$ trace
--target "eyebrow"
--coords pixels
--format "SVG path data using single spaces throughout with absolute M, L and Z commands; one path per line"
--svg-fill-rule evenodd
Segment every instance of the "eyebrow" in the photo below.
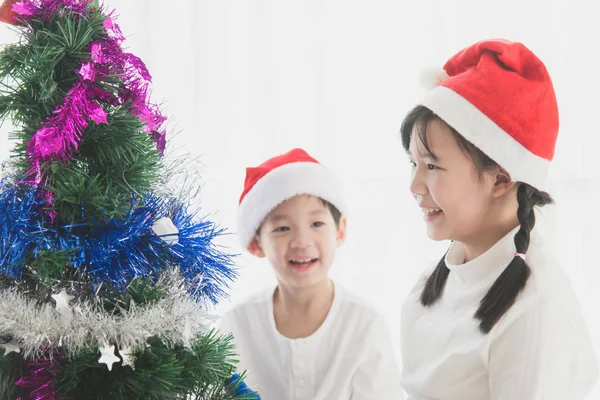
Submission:
M 280 221 L 289 219 L 289 217 L 285 215 L 280 214 L 276 214 L 271 216 L 268 218 L 271 222 L 278 222 Z
M 430 151 L 424 146 L 425 151 L 423 155 L 420 151 L 418 155 L 422 158 L 428 158 L 434 161 L 439 161 L 439 157 L 434 154 Z M 409 157 L 413 157 L 413 155 L 409 148 L 406 152 Z
M 291 219 L 290 218 L 290 217 L 284 214 L 275 214 L 269 217 L 269 221 L 274 222 L 278 222 Z M 309 211 L 309 215 L 313 216 L 321 214 L 326 213 L 326 209 L 312 209 L 314 210 Z
M 421 156 L 423 158 L 428 158 L 434 161 L 439 161 L 439 157 L 434 154 L 430 151 L 426 151 L 426 154 Z
M 326 209 L 314 209 L 312 210 L 311 210 L 309 214 L 312 215 L 316 215 L 326 213 Z

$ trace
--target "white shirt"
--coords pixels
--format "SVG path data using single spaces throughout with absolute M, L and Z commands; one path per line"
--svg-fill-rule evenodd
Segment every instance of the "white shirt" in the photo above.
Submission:
M 402 383 L 411 400 L 579 400 L 588 394 L 598 377 L 598 363 L 575 295 L 567 276 L 551 257 L 547 247 L 533 234 L 526 260 L 532 271 L 525 288 L 514 304 L 486 336 L 480 332 L 473 316 L 481 300 L 492 284 L 513 258 L 515 251 L 514 237 L 518 227 L 479 257 L 464 264 L 464 248 L 456 241 L 446 256 L 446 262 L 450 272 L 441 300 L 426 309 L 418 301 L 429 270 L 409 295 L 402 308 L 402 358 L 403 362 Z
M 224 318 L 220 326 L 221 333 L 233 333 L 240 362 L 239 371 L 247 371 L 246 383 L 266 400 L 395 400 L 404 398 L 400 383 L 400 375 L 391 342 L 387 324 L 382 317 L 358 298 L 336 283 L 333 303 L 325 320 L 315 333 L 304 339 L 287 339 L 276 330 L 273 313 L 273 289 L 260 294 L 235 307 Z

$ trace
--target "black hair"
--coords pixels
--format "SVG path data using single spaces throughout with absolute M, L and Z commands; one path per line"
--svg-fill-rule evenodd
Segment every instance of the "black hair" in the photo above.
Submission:
M 493 327 L 515 302 L 518 295 L 525 287 L 531 273 L 530 269 L 524 259 L 516 255 L 496 280 L 483 298 L 474 316 L 479 322 L 479 330 L 485 334 L 489 333 Z M 414 108 L 408 113 L 401 126 L 400 133 L 403 147 L 408 152 L 412 134 L 416 133 L 430 155 L 435 159 L 427 141 L 427 127 L 428 123 L 435 120 L 439 121 L 448 127 L 452 133 L 457 144 L 464 154 L 471 158 L 480 177 L 487 171 L 499 169 L 499 165 L 466 139 L 434 113 L 426 107 L 419 105 Z M 539 190 L 526 183 L 518 182 L 517 197 L 518 206 L 517 215 L 520 227 L 514 238 L 517 253 L 526 254 L 528 250 L 530 241 L 530 234 L 535 224 L 535 218 L 534 207 L 553 203 L 551 196 L 547 193 Z M 419 300 L 423 306 L 429 307 L 436 303 L 442 296 L 450 271 L 446 265 L 444 255 L 433 272 L 428 278 Z
M 338 208 L 328 201 L 325 200 L 320 198 L 320 199 L 323 203 L 330 211 L 336 225 L 339 229 L 339 224 L 342 215 Z
M 323 199 L 319 197 L 317 197 L 329 210 L 334 220 L 336 227 L 340 228 L 339 227 L 339 225 L 341 218 L 342 214 L 339 210 L 338 208 L 328 201 Z M 260 232 L 261 226 L 262 228 L 262 222 L 261 224 L 257 229 L 255 234 L 258 236 Z

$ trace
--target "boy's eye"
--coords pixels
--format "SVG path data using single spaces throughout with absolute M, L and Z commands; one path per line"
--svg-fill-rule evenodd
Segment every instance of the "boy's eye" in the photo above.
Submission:
M 280 226 L 282 227 L 279 227 L 273 230 L 273 232 L 284 232 L 289 230 L 289 227 L 285 226 Z
M 325 225 L 325 223 L 320 221 L 316 221 L 318 222 L 314 222 L 312 225 L 315 227 L 319 227 Z
M 432 164 L 427 164 L 427 166 L 429 170 L 433 170 L 438 169 L 438 167 Z
M 411 160 L 409 160 L 409 164 L 411 167 L 415 167 L 417 166 L 415 162 Z

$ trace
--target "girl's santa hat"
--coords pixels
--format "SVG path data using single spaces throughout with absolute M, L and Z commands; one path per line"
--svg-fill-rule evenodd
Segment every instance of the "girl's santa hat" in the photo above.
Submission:
M 540 190 L 544 190 L 550 162 L 553 158 L 559 125 L 557 102 L 552 82 L 544 63 L 522 44 L 500 39 L 479 42 L 461 51 L 449 59 L 439 74 L 432 74 L 430 69 L 420 82 L 428 81 L 434 87 L 420 103 L 432 111 L 507 171 L 514 181 L 524 182 Z
M 342 199 L 340 187 L 332 172 L 301 149 L 297 148 L 286 153 L 270 159 L 258 166 L 247 168 L 243 193 L 240 198 L 237 219 L 238 237 L 242 246 L 247 248 L 266 216 L 281 203 L 295 196 L 306 194 L 318 197 L 334 205 L 342 214 L 346 214 L 346 207 Z

